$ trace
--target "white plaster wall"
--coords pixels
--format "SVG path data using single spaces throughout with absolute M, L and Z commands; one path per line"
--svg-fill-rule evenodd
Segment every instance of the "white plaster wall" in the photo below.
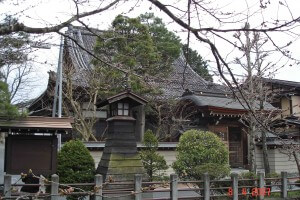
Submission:
M 104 152 L 100 151 L 90 151 L 90 153 L 94 160 L 95 164 L 95 168 L 97 168 L 99 163 L 101 159 L 102 153 Z
M 162 151 L 158 151 L 159 154 L 163 156 L 164 156 L 165 160 L 166 160 L 167 164 L 169 167 L 166 171 L 166 175 L 171 175 L 169 174 L 175 173 L 172 167 L 171 167 L 173 163 L 174 161 L 175 163 L 176 157 L 176 151 L 172 150 L 166 150 Z
M 290 114 L 290 100 L 287 98 L 282 98 L 281 101 L 282 115 L 285 116 L 289 116 Z
M 282 171 L 286 171 L 289 173 L 296 173 L 297 171 L 297 167 L 295 162 L 293 158 L 289 158 L 286 154 L 281 153 L 279 149 L 270 149 L 268 153 L 268 156 L 270 164 L 271 171 L 274 172 L 280 173 Z M 167 176 L 175 172 L 174 171 L 171 166 L 172 164 L 176 159 L 176 151 L 172 150 L 161 150 L 157 152 L 161 155 L 163 155 L 169 167 L 169 169 L 165 172 Z M 256 147 L 256 158 L 257 170 L 260 171 L 264 171 L 263 162 L 263 158 L 262 151 L 260 147 Z M 102 155 L 102 151 L 90 151 L 91 154 L 95 162 L 95 166 L 97 169 L 97 167 Z M 300 158 L 300 153 L 299 156 Z
M 294 115 L 300 117 L 300 96 L 294 96 L 290 97 L 292 98 L 293 114 Z

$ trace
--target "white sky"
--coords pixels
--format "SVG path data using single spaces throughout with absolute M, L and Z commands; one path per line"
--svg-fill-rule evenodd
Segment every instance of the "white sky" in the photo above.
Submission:
M 262 11 L 259 7 L 260 0 L 212 0 L 211 8 L 218 8 L 224 13 L 230 12 L 238 14 L 234 18 L 226 19 L 227 23 L 218 23 L 213 16 L 206 14 L 200 16 L 200 27 L 211 27 L 224 29 L 233 27 L 238 28 L 242 27 L 245 22 L 247 15 L 252 15 L 247 18 L 252 27 L 261 27 L 262 18 L 269 23 L 275 20 L 288 20 L 299 17 L 300 0 L 281 0 L 281 4 L 276 0 L 272 0 L 268 7 Z M 0 17 L 11 14 L 17 17 L 27 25 L 38 27 L 59 23 L 69 18 L 74 11 L 74 5 L 73 1 L 67 0 L 33 0 L 29 1 L 17 0 L 5 0 L 0 5 Z M 167 16 L 153 5 L 145 1 L 132 1 L 121 3 L 115 8 L 98 15 L 90 17 L 84 19 L 85 23 L 93 27 L 101 29 L 106 29 L 117 14 L 124 14 L 131 17 L 135 17 L 146 12 L 152 12 L 157 16 L 163 19 L 169 29 L 175 32 L 185 42 L 187 37 L 187 33 Z M 41 77 L 38 86 L 32 91 L 32 96 L 36 96 L 45 89 L 48 80 L 47 71 L 56 69 L 58 57 L 58 48 L 60 37 L 55 34 L 49 34 L 43 38 L 49 38 L 48 43 L 52 44 L 51 49 L 39 49 L 36 54 L 38 57 L 38 61 L 46 64 L 35 64 L 37 69 L 36 76 Z M 277 53 L 273 53 L 267 60 L 274 63 L 278 66 L 286 65 L 275 73 L 275 78 L 300 82 L 300 74 L 299 65 L 287 60 Z M 207 37 L 214 41 L 223 57 L 230 63 L 235 58 L 241 54 L 225 41 L 213 36 L 206 34 Z M 278 45 L 285 44 L 292 40 L 292 44 L 289 48 L 295 58 L 300 59 L 298 48 L 299 44 L 298 37 L 294 35 L 288 35 L 280 33 L 270 33 L 271 36 Z M 204 58 L 210 61 L 210 70 L 216 71 L 216 66 L 213 58 L 207 45 L 199 42 L 192 36 L 190 44 L 192 48 L 197 50 Z M 79 11 L 85 11 L 93 9 L 99 5 L 99 0 L 86 0 L 90 6 L 81 7 Z M 177 1 L 163 1 L 185 10 L 187 1 Z M 242 75 L 243 71 L 237 65 L 230 65 L 234 73 Z M 229 41 L 233 42 L 233 32 L 224 35 Z M 198 19 L 195 19 L 190 23 L 195 26 L 199 26 Z M 215 82 L 219 82 L 218 77 L 214 77 Z M 296 33 L 300 33 L 300 29 L 295 29 Z M 240 23 L 231 23 L 234 21 L 240 21 Z M 265 48 L 274 48 L 270 45 Z M 104 5 L 110 1 L 105 1 Z

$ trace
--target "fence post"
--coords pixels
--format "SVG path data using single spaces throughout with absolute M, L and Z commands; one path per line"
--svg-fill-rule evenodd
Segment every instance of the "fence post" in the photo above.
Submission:
M 135 174 L 134 178 L 135 188 L 135 200 L 142 200 L 142 175 L 140 174 Z
M 287 172 L 283 171 L 282 173 L 281 171 L 281 196 L 283 199 L 287 198 Z
M 204 200 L 209 200 L 210 198 L 210 181 L 208 173 L 204 173 L 203 175 L 204 189 Z
M 95 189 L 94 200 L 100 200 L 104 199 L 102 197 L 102 188 L 103 180 L 103 176 L 99 174 L 96 174 L 95 177 Z
M 55 174 L 54 173 L 51 177 L 51 200 L 58 200 L 58 196 L 59 182 L 59 176 Z
M 233 173 L 231 174 L 232 186 L 232 199 L 234 200 L 238 200 L 238 175 L 237 173 Z
M 12 190 L 11 186 L 12 180 L 12 176 L 8 174 L 7 174 L 5 175 L 4 176 L 4 196 L 7 198 L 11 196 L 11 188 Z
M 170 194 L 171 200 L 177 200 L 178 198 L 178 190 L 177 185 L 178 187 L 178 178 L 177 174 L 171 174 L 170 177 Z
M 39 192 L 40 192 L 44 194 L 46 193 L 45 181 L 45 177 L 41 175 L 40 174 L 39 185 L 40 183 Z
M 264 198 L 265 192 L 266 191 L 264 187 L 265 185 L 264 177 L 264 173 L 262 172 L 258 172 L 257 175 L 258 173 L 259 188 L 258 193 L 259 191 L 258 197 L 259 195 L 259 200 L 263 200 Z M 264 192 L 262 192 L 263 190 Z

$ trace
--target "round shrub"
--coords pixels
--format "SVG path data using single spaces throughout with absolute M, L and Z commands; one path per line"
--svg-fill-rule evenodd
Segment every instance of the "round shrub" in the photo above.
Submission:
M 202 179 L 203 174 L 207 172 L 212 179 L 225 177 L 225 176 L 229 175 L 230 170 L 229 163 L 229 154 L 228 150 L 226 146 L 214 133 L 210 132 L 203 131 L 197 130 L 189 130 L 184 133 L 180 138 L 177 148 L 177 153 L 176 160 L 173 164 L 173 167 L 176 172 L 181 178 L 188 179 L 198 180 Z
M 94 180 L 95 168 L 95 164 L 93 159 L 88 150 L 81 141 L 77 140 L 71 140 L 63 145 L 62 149 L 58 154 L 58 164 L 57 173 L 60 179 L 60 183 L 92 183 Z

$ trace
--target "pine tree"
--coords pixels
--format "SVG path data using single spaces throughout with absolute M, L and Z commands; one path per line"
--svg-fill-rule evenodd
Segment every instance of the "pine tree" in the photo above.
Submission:
M 140 152 L 140 156 L 142 160 L 143 165 L 149 177 L 149 181 L 153 181 L 153 178 L 158 175 L 159 170 L 164 170 L 168 169 L 168 166 L 163 156 L 158 154 L 157 152 L 158 148 L 158 141 L 156 137 L 151 130 L 147 130 L 145 133 L 143 143 L 146 147 Z
M 208 65 L 206 61 L 198 54 L 198 52 L 190 48 L 189 49 L 187 45 L 183 45 L 183 51 L 188 63 L 191 67 L 197 74 L 203 78 L 208 81 L 213 82 L 213 78 L 212 77 L 209 73 L 208 69 Z

